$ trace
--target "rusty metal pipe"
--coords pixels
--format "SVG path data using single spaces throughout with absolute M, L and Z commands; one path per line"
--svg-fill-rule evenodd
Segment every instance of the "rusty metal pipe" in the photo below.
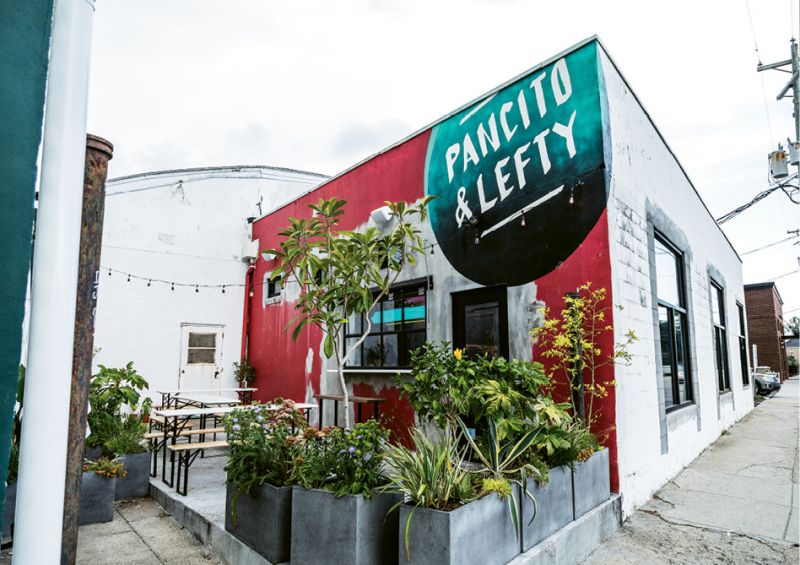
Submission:
M 75 563 L 77 542 L 83 457 L 86 429 L 89 391 L 93 362 L 93 346 L 95 314 L 100 263 L 104 208 L 105 186 L 109 161 L 113 154 L 113 145 L 105 139 L 89 134 L 86 141 L 86 148 L 78 280 L 76 303 L 75 326 L 67 452 L 61 558 L 62 565 Z

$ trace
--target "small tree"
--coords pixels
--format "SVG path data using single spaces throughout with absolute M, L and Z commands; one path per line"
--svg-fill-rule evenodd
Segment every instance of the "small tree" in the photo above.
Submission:
M 430 197 L 425 197 L 417 206 L 410 206 L 403 202 L 386 202 L 392 217 L 392 227 L 386 234 L 374 226 L 359 232 L 338 229 L 347 202 L 334 197 L 311 205 L 312 217 L 307 219 L 290 218 L 290 226 L 278 234 L 284 238 L 279 248 L 267 250 L 278 259 L 278 265 L 271 275 L 272 279 L 282 277 L 299 285 L 300 292 L 295 308 L 299 313 L 287 324 L 286 329 L 294 325 L 293 339 L 297 339 L 302 329 L 309 325 L 317 326 L 324 334 L 324 353 L 328 358 L 335 357 L 339 382 L 344 398 L 345 427 L 350 427 L 349 395 L 344 377 L 344 365 L 372 330 L 371 312 L 389 292 L 406 263 L 414 265 L 416 253 L 424 253 L 421 232 L 412 221 L 416 218 L 423 220 Z M 347 347 L 343 338 L 343 331 L 350 316 L 365 316 L 360 338 Z
M 594 399 L 608 396 L 608 387 L 616 385 L 614 381 L 601 382 L 598 377 L 598 371 L 607 366 L 612 366 L 618 362 L 627 363 L 631 360 L 627 349 L 638 338 L 631 329 L 624 334 L 624 341 L 615 343 L 611 351 L 604 351 L 600 343 L 600 337 L 614 330 L 607 317 L 612 307 L 606 302 L 606 290 L 602 288 L 593 290 L 589 281 L 579 287 L 576 292 L 565 297 L 565 306 L 559 317 L 550 317 L 549 309 L 545 309 L 545 320 L 543 325 L 530 331 L 541 350 L 542 357 L 553 361 L 547 375 L 553 380 L 559 374 L 564 375 L 570 386 L 573 412 L 589 426 L 595 423 L 599 417 L 595 412 Z M 588 395 L 588 407 L 584 404 Z

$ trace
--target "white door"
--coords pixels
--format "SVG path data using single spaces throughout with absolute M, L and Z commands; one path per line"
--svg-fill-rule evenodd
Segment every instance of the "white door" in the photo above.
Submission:
M 181 324 L 181 353 L 178 389 L 189 390 L 219 389 L 222 385 L 222 366 L 223 326 L 217 325 L 189 324 Z

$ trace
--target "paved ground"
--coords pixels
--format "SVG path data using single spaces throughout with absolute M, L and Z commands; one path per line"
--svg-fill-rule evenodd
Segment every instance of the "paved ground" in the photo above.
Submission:
M 798 563 L 800 559 L 800 540 L 798 478 L 798 428 L 800 412 L 800 381 L 793 379 L 786 382 L 780 392 L 767 399 L 706 450 L 679 475 L 655 494 L 654 498 L 628 519 L 620 530 L 585 561 L 587 565 L 707 563 Z
M 183 529 L 175 520 L 150 498 L 117 503 L 116 511 L 112 522 L 82 526 L 79 529 L 77 556 L 77 565 L 167 565 L 223 565 L 211 548 L 204 546 Z M 0 557 L 0 565 L 11 564 L 11 551 L 4 551 Z

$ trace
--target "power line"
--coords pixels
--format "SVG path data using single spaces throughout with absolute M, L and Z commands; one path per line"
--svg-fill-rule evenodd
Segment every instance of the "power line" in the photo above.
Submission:
M 799 237 L 797 233 L 795 234 L 783 239 L 776 241 L 755 249 L 740 254 L 740 256 L 743 256 L 754 253 L 785 242 L 795 239 Z
M 797 273 L 800 273 L 800 269 L 796 269 L 796 270 L 786 273 L 770 279 L 768 279 L 764 282 L 771 282 L 793 275 Z
M 798 177 L 796 173 L 787 178 L 787 179 L 772 187 L 759 193 L 749 202 L 734 209 L 715 220 L 720 224 L 727 222 L 779 189 L 783 191 L 786 195 L 794 204 L 800 204 L 793 199 L 793 195 L 799 190 L 797 186 L 788 183 Z M 790 186 L 791 190 L 786 189 Z

